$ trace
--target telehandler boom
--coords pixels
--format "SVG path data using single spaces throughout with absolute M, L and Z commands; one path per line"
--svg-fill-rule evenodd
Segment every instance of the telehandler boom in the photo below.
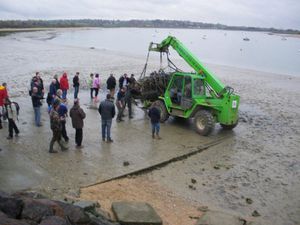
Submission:
M 150 42 L 149 51 L 154 51 L 169 54 L 169 47 L 171 47 L 192 67 L 195 72 L 193 73 L 188 73 L 177 71 L 172 74 L 164 93 L 157 101 L 161 111 L 161 122 L 167 120 L 169 115 L 173 116 L 177 116 L 185 118 L 194 118 L 194 124 L 197 132 L 202 135 L 207 135 L 213 130 L 215 123 L 219 123 L 225 129 L 232 129 L 238 124 L 238 118 L 239 96 L 233 93 L 233 88 L 226 86 L 212 73 L 206 69 L 193 53 L 190 52 L 179 40 L 172 36 L 169 36 L 159 44 Z

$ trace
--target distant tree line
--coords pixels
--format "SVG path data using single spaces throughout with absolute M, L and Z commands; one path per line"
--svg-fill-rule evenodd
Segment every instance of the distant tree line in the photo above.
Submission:
M 0 28 L 52 28 L 75 27 L 104 27 L 108 28 L 119 27 L 127 27 L 150 28 L 178 28 L 201 29 L 212 29 L 231 30 L 254 31 L 259 31 L 277 33 L 296 34 L 300 34 L 300 30 L 286 29 L 264 28 L 257 27 L 237 26 L 229 26 L 217 23 L 217 24 L 197 22 L 186 21 L 172 20 L 158 20 L 160 19 L 152 20 L 113 20 L 91 19 L 77 19 L 75 20 L 0 20 Z

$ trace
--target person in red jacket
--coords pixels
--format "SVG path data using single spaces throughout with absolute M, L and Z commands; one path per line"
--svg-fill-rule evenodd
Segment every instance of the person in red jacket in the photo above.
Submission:
M 67 92 L 69 88 L 69 84 L 67 74 L 65 71 L 60 79 L 60 89 L 61 89 L 63 93 L 62 92 L 62 97 L 65 101 L 67 94 Z
M 5 115 L 5 108 L 4 103 L 5 105 L 5 99 L 8 98 L 8 95 L 6 87 L 7 85 L 6 83 L 2 83 L 4 84 L 0 85 L 0 129 L 2 129 L 2 122 L 1 117 Z

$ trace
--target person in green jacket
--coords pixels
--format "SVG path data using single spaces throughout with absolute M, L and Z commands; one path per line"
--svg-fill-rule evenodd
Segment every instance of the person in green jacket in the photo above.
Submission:
M 93 85 L 94 75 L 95 74 L 91 73 L 89 78 L 87 82 L 88 86 L 90 89 L 90 95 L 91 99 L 95 98 L 93 96 L 93 90 L 94 92 Z

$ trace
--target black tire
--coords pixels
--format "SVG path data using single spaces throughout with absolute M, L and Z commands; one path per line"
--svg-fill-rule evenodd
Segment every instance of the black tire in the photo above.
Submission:
M 238 119 L 237 122 L 234 124 L 230 125 L 220 124 L 224 130 L 231 130 L 235 128 L 238 124 Z
M 169 114 L 163 101 L 159 100 L 158 101 L 157 99 L 156 104 L 160 111 L 161 115 L 160 122 L 163 123 L 167 120 L 168 120 L 169 116 Z
M 206 110 L 200 110 L 195 114 L 194 119 L 194 125 L 197 133 L 198 133 L 203 136 L 206 136 L 210 134 L 214 128 L 215 124 L 214 118 L 210 111 Z

